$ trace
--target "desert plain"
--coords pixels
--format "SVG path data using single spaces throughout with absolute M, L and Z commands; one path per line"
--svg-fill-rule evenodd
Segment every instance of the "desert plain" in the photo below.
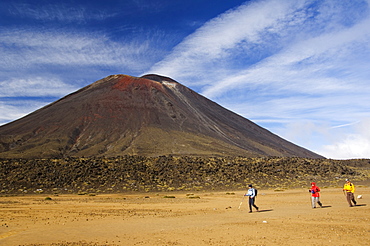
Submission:
M 349 208 L 341 187 L 322 188 L 321 197 L 324 208 L 311 209 L 309 188 L 289 189 L 259 190 L 256 203 L 259 207 L 259 212 L 249 213 L 247 198 L 243 201 L 244 191 L 200 191 L 191 193 L 177 192 L 82 195 L 65 194 L 53 195 L 41 194 L 9 196 L 0 197 L 0 244 L 9 246 L 18 245 L 137 245 L 370 245 L 370 188 L 365 185 L 357 187 L 355 196 L 362 195 L 362 199 L 357 199 L 358 206 Z

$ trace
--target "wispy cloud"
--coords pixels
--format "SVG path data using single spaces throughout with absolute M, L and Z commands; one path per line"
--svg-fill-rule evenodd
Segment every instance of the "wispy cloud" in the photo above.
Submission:
M 87 66 L 109 66 L 120 67 L 135 70 L 140 70 L 149 65 L 145 63 L 144 53 L 148 56 L 152 54 L 149 48 L 148 42 L 128 42 L 122 43 L 113 41 L 101 33 L 79 33 L 71 31 L 39 31 L 32 29 L 30 30 L 5 30 L 0 33 L 0 42 L 3 48 L 0 51 L 6 59 L 0 60 L 0 66 L 10 69 L 20 65 L 24 67 L 28 67 L 44 65 Z
M 317 79 L 317 72 L 326 73 L 337 68 L 330 63 L 333 61 L 337 62 L 347 58 L 354 44 L 368 46 L 369 30 L 369 18 L 365 19 L 353 26 L 344 26 L 336 15 L 340 8 L 343 12 L 348 10 L 338 6 L 327 13 L 323 13 L 333 1 L 325 1 L 314 8 L 308 7 L 312 1 L 256 1 L 251 4 L 247 4 L 224 14 L 206 24 L 179 44 L 170 55 L 154 66 L 150 70 L 190 82 L 189 78 L 198 84 L 199 78 L 207 87 L 203 92 L 206 96 L 213 97 L 227 92 L 242 84 L 247 86 L 268 84 L 285 82 L 301 78 L 305 75 L 311 75 L 312 81 Z M 314 15 L 314 12 L 322 13 Z M 217 76 L 217 80 L 212 79 Z
M 359 63 L 370 63 L 365 59 L 357 60 L 356 50 L 350 48 L 361 46 L 364 50 L 368 49 L 368 40 L 370 40 L 370 30 L 367 28 L 370 24 L 370 19 L 366 20 L 351 28 L 336 33 L 326 34 L 306 40 L 297 42 L 245 69 L 230 78 L 226 77 L 222 80 L 211 85 L 203 93 L 208 96 L 214 97 L 233 89 L 238 86 L 239 90 L 243 86 L 255 87 L 268 85 L 271 88 L 275 88 L 279 91 L 284 90 L 290 90 L 300 93 L 325 93 L 328 91 L 347 90 L 353 87 L 352 82 L 361 76 L 353 66 L 349 61 Z M 303 82 L 307 87 L 302 86 Z M 361 74 L 368 76 L 369 74 Z
M 4 81 L 0 81 L 0 97 L 52 97 L 60 97 L 68 94 L 80 88 L 75 86 L 65 83 L 59 79 L 52 78 L 48 77 L 36 77 L 27 79 L 15 78 Z
M 212 71 L 216 70 L 220 67 L 226 67 L 223 69 L 233 69 L 228 65 L 228 61 L 232 61 L 231 56 L 234 58 L 240 51 L 244 54 L 240 57 L 242 61 L 251 64 L 270 53 L 265 50 L 266 46 L 272 49 L 275 49 L 273 43 L 270 47 L 268 42 L 281 35 L 283 26 L 276 24 L 278 20 L 291 13 L 290 9 L 295 9 L 302 5 L 302 1 L 291 2 L 283 1 L 260 1 L 255 3 L 243 5 L 236 9 L 228 12 L 210 21 L 200 28 L 193 34 L 187 37 L 182 43 L 177 46 L 171 54 L 153 67 L 152 70 L 160 73 L 180 78 L 202 77 L 202 73 L 207 69 Z M 270 31 L 270 37 L 262 37 L 260 33 L 265 30 Z M 261 49 L 261 45 L 265 45 L 264 49 Z M 295 20 L 296 23 L 300 21 Z M 262 52 L 262 54 L 257 53 Z
M 19 78 L 13 78 L 8 80 L 0 81 L 0 125 L 23 116 L 40 108 L 46 104 L 50 103 L 80 88 L 79 87 L 68 84 L 59 79 L 50 77 L 36 77 L 32 78 L 28 77 L 27 79 Z
M 0 100 L 0 109 L 1 113 L 0 116 L 0 125 L 4 124 L 13 120 L 16 119 L 20 118 L 40 108 L 53 101 L 53 99 L 45 100 L 41 100 L 39 99 L 33 100 L 30 98 L 17 98 L 17 100 L 11 100 L 13 99 L 5 100 Z
M 102 20 L 113 17 L 117 13 L 109 13 L 105 11 L 99 9 L 94 11 L 77 4 L 71 4 L 60 2 L 57 4 L 53 4 L 39 5 L 35 4 L 21 3 L 13 4 L 8 10 L 9 13 L 20 18 L 28 18 L 37 20 L 48 21 L 56 21 L 66 23 L 84 23 L 91 20 Z
M 333 129 L 338 128 L 346 127 L 355 125 L 356 124 L 360 123 L 360 121 L 355 121 L 357 122 L 352 122 L 347 124 L 337 125 L 332 127 Z

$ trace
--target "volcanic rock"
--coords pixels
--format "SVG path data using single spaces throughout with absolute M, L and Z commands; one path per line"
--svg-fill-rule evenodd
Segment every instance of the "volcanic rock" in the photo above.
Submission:
M 324 158 L 310 151 L 285 140 L 245 118 L 224 108 L 172 79 L 157 75 L 146 75 L 140 78 L 124 75 L 112 75 L 93 83 L 22 118 L 0 127 L 0 158 L 43 158 L 115 156 L 126 155 L 158 156 L 162 155 L 225 156 L 237 156 L 256 157 L 271 156 L 317 158 Z

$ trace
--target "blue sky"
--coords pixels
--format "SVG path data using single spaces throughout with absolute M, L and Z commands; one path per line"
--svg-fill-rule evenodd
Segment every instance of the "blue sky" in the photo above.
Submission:
M 170 77 L 225 107 L 290 141 L 327 157 L 335 159 L 370 158 L 370 0 L 253 0 L 249 1 L 227 0 L 144 0 L 106 1 L 0 0 L 0 125 L 17 119 L 74 91 L 111 74 L 124 74 L 135 76 L 154 73 Z

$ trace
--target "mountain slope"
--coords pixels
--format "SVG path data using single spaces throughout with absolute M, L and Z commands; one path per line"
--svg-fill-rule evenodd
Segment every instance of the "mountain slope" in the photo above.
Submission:
M 267 130 L 211 101 L 188 88 L 169 78 L 156 75 L 147 75 L 140 78 L 124 75 L 112 75 L 83 88 L 20 119 L 0 127 L 0 157 L 44 158 L 48 157 L 85 156 L 100 156 L 135 155 L 155 156 L 171 154 L 175 155 L 236 156 L 292 156 L 314 158 L 323 158 L 310 151 L 295 145 L 273 134 Z

